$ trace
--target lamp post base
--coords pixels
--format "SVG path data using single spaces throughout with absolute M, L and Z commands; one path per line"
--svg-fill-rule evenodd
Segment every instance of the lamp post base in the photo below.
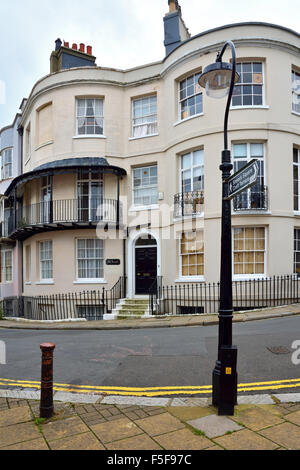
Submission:
M 234 416 L 234 408 L 237 403 L 237 373 L 236 369 L 237 359 L 237 346 L 222 346 L 220 352 L 220 360 L 217 360 L 212 376 L 213 391 L 212 402 L 213 406 L 218 407 L 218 415 Z

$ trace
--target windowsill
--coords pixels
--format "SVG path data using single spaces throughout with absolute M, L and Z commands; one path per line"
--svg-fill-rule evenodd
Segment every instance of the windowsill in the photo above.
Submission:
M 205 280 L 204 276 L 184 276 L 180 277 L 174 281 L 175 283 L 190 282 L 205 282 Z
M 295 111 L 291 111 L 291 113 L 297 116 L 300 116 L 300 113 L 299 113 Z
M 204 216 L 204 211 L 201 212 L 192 214 L 193 215 L 185 215 L 181 216 L 173 217 L 173 221 L 175 222 L 180 221 L 184 219 L 187 220 L 197 218 L 203 218 Z
M 73 281 L 73 284 L 107 284 L 107 281 L 105 279 L 101 278 L 102 279 L 84 279 Z
M 267 105 L 246 105 L 244 106 L 231 106 L 229 111 L 237 109 L 239 110 L 244 109 L 269 109 L 269 106 Z
M 0 179 L 0 182 L 6 181 L 10 180 L 14 178 L 15 177 L 11 176 L 6 178 Z
M 48 279 L 50 280 L 45 280 L 34 283 L 37 285 L 52 285 L 54 284 L 54 280 L 52 279 Z
M 151 137 L 157 136 L 160 134 L 156 133 L 154 134 L 150 134 L 142 136 L 136 137 L 129 137 L 128 141 L 129 139 L 129 141 L 141 139 Z
M 173 126 L 174 127 L 180 124 L 190 120 L 194 119 L 198 117 L 200 117 L 204 115 L 204 113 L 198 113 L 200 114 L 196 114 L 187 118 L 180 120 L 174 123 Z
M 141 206 L 131 206 L 128 211 L 130 214 L 130 212 L 134 212 L 150 210 L 157 210 L 159 209 L 159 205 L 157 204 L 153 205 Z
M 106 139 L 107 137 L 103 135 L 98 135 L 90 134 L 92 135 L 86 134 L 84 135 L 77 135 L 72 137 L 72 139 L 89 139 L 93 138 L 96 139 Z
M 260 280 L 267 279 L 267 276 L 264 274 L 258 274 L 254 275 L 233 275 L 232 278 L 233 281 L 253 280 L 258 279 Z
M 53 144 L 55 142 L 52 140 L 47 142 L 46 142 L 42 144 L 41 144 L 34 149 L 36 151 L 40 149 L 49 145 Z
M 238 216 L 247 215 L 254 215 L 256 216 L 260 214 L 263 215 L 271 215 L 272 213 L 272 212 L 266 209 L 250 209 L 246 210 L 236 210 L 238 211 L 232 210 L 232 214 L 233 216 L 240 215 Z M 300 213 L 299 214 L 300 216 Z
M 32 284 L 31 281 L 26 281 L 25 280 L 24 285 L 31 285 Z

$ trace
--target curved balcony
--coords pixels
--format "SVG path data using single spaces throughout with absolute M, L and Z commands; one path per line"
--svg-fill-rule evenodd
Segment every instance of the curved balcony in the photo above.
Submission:
M 240 212 L 249 211 L 253 212 L 258 211 L 268 211 L 268 193 L 267 186 L 260 185 L 256 185 L 252 188 L 250 188 L 233 198 L 233 203 L 232 207 L 234 212 Z
M 179 193 L 174 196 L 174 218 L 177 218 L 189 216 L 195 216 L 200 214 L 204 212 L 204 191 L 195 191 L 185 192 Z
M 121 206 L 118 200 L 98 198 L 91 198 L 85 197 L 77 199 L 57 200 L 38 203 L 18 209 L 8 218 L 7 231 L 10 239 L 23 240 L 37 233 L 48 231 L 72 229 L 85 228 L 95 228 L 98 224 L 109 227 L 119 228 L 121 216 Z

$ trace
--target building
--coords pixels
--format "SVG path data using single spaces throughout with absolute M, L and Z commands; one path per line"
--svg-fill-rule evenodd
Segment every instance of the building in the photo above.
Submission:
M 20 111 L 15 117 L 14 122 L 10 125 L 0 130 L 0 157 L 1 161 L 0 180 L 0 208 L 1 212 L 0 237 L 1 268 L 0 289 L 0 298 L 13 298 L 22 295 L 22 243 L 17 240 L 11 240 L 8 236 L 9 231 L 8 222 L 12 212 L 12 208 L 9 199 L 5 196 L 5 192 L 12 181 L 16 177 L 21 173 L 22 169 L 21 154 L 22 136 L 19 131 L 19 126 L 22 110 L 26 102 L 25 100 L 21 103 Z
M 23 135 L 22 172 L 11 181 L 5 192 L 11 207 L 8 237 L 23 248 L 23 295 L 31 297 L 53 294 L 100 290 L 110 291 L 121 279 L 128 278 L 122 296 L 146 295 L 158 276 L 166 286 L 219 281 L 220 264 L 221 174 L 219 168 L 223 143 L 223 118 L 226 100 L 210 100 L 198 84 L 198 78 L 205 66 L 215 61 L 216 55 L 226 40 L 231 39 L 236 47 L 240 80 L 235 87 L 229 119 L 229 138 L 235 172 L 255 157 L 260 165 L 258 183 L 234 199 L 232 207 L 233 247 L 233 280 L 247 280 L 300 272 L 300 101 L 300 38 L 298 33 L 282 26 L 259 22 L 231 24 L 206 31 L 191 37 L 183 21 L 178 1 L 169 0 L 169 11 L 164 18 L 166 55 L 163 60 L 127 70 L 114 69 L 97 66 L 90 46 L 63 43 L 58 39 L 50 63 L 50 74 L 42 78 L 34 85 L 20 118 Z

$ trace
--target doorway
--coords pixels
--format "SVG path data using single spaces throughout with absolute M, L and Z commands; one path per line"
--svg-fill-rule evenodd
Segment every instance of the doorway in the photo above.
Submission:
M 148 295 L 151 288 L 155 282 L 157 275 L 157 242 L 150 234 L 145 234 L 136 240 L 135 247 L 135 295 Z

